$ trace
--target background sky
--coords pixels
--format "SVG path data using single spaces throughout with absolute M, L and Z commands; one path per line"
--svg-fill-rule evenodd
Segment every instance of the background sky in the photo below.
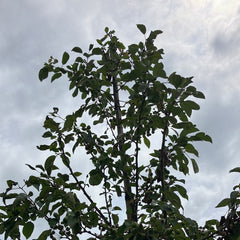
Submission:
M 187 187 L 189 191 L 189 202 L 184 202 L 185 208 L 185 215 L 194 218 L 202 225 L 207 219 L 218 218 L 225 213 L 227 209 L 214 209 L 223 198 L 228 197 L 233 185 L 239 183 L 240 177 L 237 173 L 228 174 L 229 170 L 240 165 L 240 112 L 239 108 L 240 104 L 240 4 L 238 0 L 101 0 L 67 0 L 40 0 L 36 1 L 28 0 L 0 0 L 0 135 L 0 192 L 6 188 L 6 179 L 19 180 L 26 179 L 32 172 L 24 164 L 29 163 L 34 165 L 43 163 L 46 155 L 37 150 L 35 146 L 45 142 L 41 137 L 44 131 L 42 127 L 45 117 L 55 106 L 59 107 L 63 115 L 71 112 L 72 106 L 77 103 L 71 97 L 66 80 L 60 79 L 52 84 L 48 80 L 40 83 L 38 79 L 38 71 L 51 55 L 60 59 L 64 51 L 70 52 L 73 47 L 78 46 L 86 50 L 90 43 L 95 43 L 95 39 L 103 36 L 105 27 L 116 30 L 117 35 L 125 45 L 143 40 L 142 35 L 136 27 L 137 23 L 145 24 L 148 30 L 162 29 L 163 33 L 158 38 L 156 42 L 159 47 L 163 48 L 165 53 L 163 61 L 168 75 L 174 71 L 186 77 L 194 76 L 194 85 L 201 91 L 205 92 L 206 100 L 200 101 L 201 110 L 193 114 L 193 120 L 201 130 L 206 132 L 213 138 L 213 144 L 203 143 L 197 145 L 200 155 L 199 161 L 200 173 L 187 176 Z

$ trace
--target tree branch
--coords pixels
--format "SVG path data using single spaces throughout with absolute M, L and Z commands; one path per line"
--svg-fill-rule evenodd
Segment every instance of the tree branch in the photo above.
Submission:
M 160 180 L 162 188 L 162 199 L 160 199 L 164 202 L 166 201 L 165 196 L 165 170 L 166 166 L 165 157 L 165 146 L 166 138 L 166 134 L 168 127 L 166 122 L 166 125 L 163 131 L 162 141 L 161 152 L 160 172 Z M 163 213 L 165 221 L 166 224 L 167 222 L 167 214 L 165 210 L 164 209 Z M 167 118 L 167 115 L 166 116 Z
M 117 135 L 119 139 L 119 150 L 122 154 L 122 158 L 121 160 L 125 163 L 123 164 L 127 165 L 123 148 L 124 143 L 123 140 L 123 131 L 122 118 L 120 105 L 119 96 L 118 86 L 116 77 L 108 75 L 108 78 L 110 82 L 112 80 L 113 85 L 114 105 L 115 110 L 116 114 L 117 128 Z M 128 175 L 124 169 L 122 169 L 124 179 L 124 185 L 125 199 L 127 215 L 127 220 L 132 221 L 137 221 L 137 215 L 135 211 L 133 194 L 132 191 L 131 186 Z
M 106 175 L 104 174 L 105 175 L 104 180 L 104 195 L 106 207 L 107 211 L 110 224 L 112 225 L 111 216 L 108 202 L 107 195 L 106 185 L 107 181 L 106 179 Z
M 79 188 L 94 207 L 96 211 L 102 219 L 107 225 L 111 226 L 111 224 L 103 214 L 99 208 L 97 207 L 95 203 L 78 180 L 76 176 L 75 176 L 73 171 L 70 165 L 70 164 L 67 163 L 67 161 L 65 161 L 66 165 L 70 172 L 70 173 L 76 182 Z M 61 152 L 63 157 L 66 158 L 65 152 L 63 146 L 64 145 L 60 142 L 62 141 L 61 136 L 59 136 L 59 140 L 58 140 Z
M 136 192 L 135 207 L 136 215 L 138 211 L 139 191 L 139 166 L 138 162 L 139 146 L 139 138 L 140 140 L 139 132 L 141 119 L 142 115 L 143 107 L 145 103 L 145 95 L 144 93 L 143 99 L 141 103 L 140 109 L 139 112 L 137 127 L 136 134 L 137 138 L 136 141 L 135 145 L 136 144 L 135 162 L 136 168 Z

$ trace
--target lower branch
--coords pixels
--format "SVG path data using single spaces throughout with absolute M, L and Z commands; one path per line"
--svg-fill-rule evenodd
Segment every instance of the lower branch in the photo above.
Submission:
M 119 139 L 118 147 L 119 145 L 119 150 L 122 154 L 121 159 L 125 166 L 127 163 L 125 157 L 126 157 L 123 148 L 124 143 L 122 138 L 123 134 L 123 129 L 122 120 L 121 109 L 120 105 L 118 88 L 117 81 L 116 77 L 109 75 L 108 78 L 110 82 L 112 79 L 113 86 L 114 106 L 116 114 L 117 128 L 117 136 Z M 124 190 L 125 195 L 125 199 L 127 216 L 127 220 L 132 221 L 137 221 L 137 215 L 135 209 L 135 203 L 132 191 L 128 173 L 124 170 L 124 166 L 122 170 L 123 174 Z
M 69 169 L 70 173 L 76 182 L 79 188 L 83 193 L 85 196 L 90 202 L 94 207 L 96 211 L 99 215 L 101 218 L 107 225 L 112 226 L 112 225 L 103 214 L 99 208 L 97 207 L 95 203 L 78 180 L 76 176 L 75 176 L 73 171 L 70 165 L 71 164 L 67 164 L 67 168 Z M 61 149 L 61 152 L 64 158 L 66 158 L 65 153 L 65 152 L 62 146 L 64 144 L 61 144 L 61 136 L 59 140 L 59 145 Z M 65 161 L 66 163 L 68 162 L 66 161 Z
M 160 178 L 162 189 L 162 199 L 160 199 L 164 202 L 166 201 L 165 196 L 165 170 L 166 166 L 165 159 L 165 143 L 166 139 L 167 125 L 166 125 L 163 132 L 162 142 L 161 151 L 161 160 L 160 165 L 161 163 L 160 168 L 161 168 L 160 171 L 160 176 L 161 174 Z M 167 214 L 165 210 L 163 212 L 164 220 L 165 218 L 165 223 L 167 223 Z

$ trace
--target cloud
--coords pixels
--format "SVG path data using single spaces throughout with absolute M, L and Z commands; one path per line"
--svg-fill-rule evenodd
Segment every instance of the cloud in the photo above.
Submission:
M 1 115 L 0 136 L 1 147 L 0 156 L 2 163 L 0 170 L 1 182 L 1 191 L 6 185 L 2 183 L 8 178 L 19 179 L 27 178 L 31 173 L 24 164 L 28 162 L 34 164 L 42 163 L 46 156 L 34 147 L 44 141 L 41 137 L 43 131 L 42 126 L 45 116 L 53 107 L 58 106 L 63 116 L 72 112 L 79 104 L 79 100 L 71 98 L 66 79 L 60 79 L 52 84 L 48 81 L 39 82 L 37 78 L 39 70 L 51 55 L 60 59 L 64 51 L 69 51 L 75 46 L 79 46 L 86 50 L 89 44 L 102 37 L 105 26 L 116 30 L 117 34 L 126 45 L 138 41 L 144 41 L 144 37 L 136 28 L 137 23 L 146 24 L 148 31 L 158 29 L 165 31 L 155 42 L 165 50 L 164 63 L 168 74 L 174 71 L 184 76 L 194 76 L 194 85 L 206 94 L 206 100 L 200 101 L 201 109 L 198 113 L 193 114 L 193 120 L 201 130 L 205 131 L 212 136 L 214 143 L 210 144 L 201 143 L 197 145 L 200 155 L 200 173 L 186 178 L 191 201 L 187 202 L 185 213 L 200 221 L 221 215 L 223 211 L 215 210 L 214 206 L 231 191 L 231 187 L 237 180 L 237 175 L 229 175 L 228 171 L 232 168 L 238 166 L 240 128 L 238 123 L 240 116 L 239 110 L 240 99 L 239 92 L 240 88 L 239 79 L 240 74 L 239 65 L 240 48 L 239 43 L 240 38 L 239 3 L 233 0 L 226 1 L 199 1 L 195 0 L 187 1 L 166 1 L 162 0 L 142 1 L 135 0 L 123 1 L 95 1 L 91 0 L 84 2 L 73 0 L 66 1 L 60 0 L 47 0 L 33 1 L 29 0 L 15 1 L 2 0 L 0 4 L 0 84 L 1 92 L 0 99 L 1 103 L 0 108 Z M 87 163 L 87 158 L 81 155 L 86 168 L 91 167 Z M 81 159 L 75 158 L 73 163 L 77 168 Z

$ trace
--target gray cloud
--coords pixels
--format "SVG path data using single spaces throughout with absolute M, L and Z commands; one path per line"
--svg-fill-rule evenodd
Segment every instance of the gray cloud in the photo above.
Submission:
M 212 46 L 214 50 L 215 54 L 219 55 L 219 57 L 223 58 L 231 56 L 231 57 L 235 57 L 236 52 L 238 52 L 240 48 L 239 44 L 240 38 L 240 32 L 239 34 L 240 26 L 240 17 L 238 12 L 238 15 L 228 19 L 222 18 L 224 19 L 219 19 L 218 23 L 219 23 L 217 30 L 213 38 L 212 42 Z
M 240 118 L 239 105 L 240 101 L 239 68 L 240 57 L 239 39 L 239 13 L 237 1 L 229 0 L 226 4 L 226 10 L 222 11 L 217 3 L 206 0 L 204 4 L 197 1 L 160 1 L 154 0 L 150 2 L 133 0 L 125 1 L 79 1 L 47 0 L 33 1 L 29 0 L 15 1 L 2 0 L 0 4 L 0 77 L 1 100 L 0 109 L 1 114 L 0 135 L 1 148 L 0 155 L 1 162 L 0 175 L 1 180 L 0 191 L 7 187 L 4 183 L 5 179 L 14 178 L 20 180 L 26 178 L 31 172 L 24 164 L 28 162 L 34 164 L 42 163 L 46 155 L 39 152 L 35 146 L 43 142 L 41 135 L 43 131 L 42 126 L 45 116 L 54 106 L 58 106 L 63 114 L 71 113 L 78 103 L 78 99 L 71 99 L 66 80 L 60 79 L 52 84 L 47 81 L 40 83 L 37 78 L 39 70 L 51 55 L 60 59 L 64 51 L 70 51 L 75 46 L 80 46 L 87 50 L 87 45 L 103 35 L 103 31 L 106 26 L 116 30 L 118 35 L 123 42 L 129 44 L 135 41 L 142 41 L 143 37 L 136 28 L 136 23 L 145 23 L 149 30 L 160 29 L 165 32 L 157 39 L 157 44 L 165 49 L 164 64 L 168 73 L 175 71 L 185 76 L 195 76 L 195 85 L 206 94 L 206 101 L 200 101 L 201 110 L 193 115 L 193 119 L 201 130 L 208 132 L 213 138 L 214 144 L 197 144 L 200 154 L 200 173 L 186 178 L 189 191 L 190 201 L 185 204 L 186 208 L 185 213 L 202 222 L 212 216 L 217 217 L 224 212 L 213 209 L 215 205 L 230 192 L 232 185 L 236 183 L 236 178 L 227 172 L 232 168 L 239 165 L 239 144 L 240 128 L 238 123 Z M 77 159 L 74 165 L 78 165 Z

